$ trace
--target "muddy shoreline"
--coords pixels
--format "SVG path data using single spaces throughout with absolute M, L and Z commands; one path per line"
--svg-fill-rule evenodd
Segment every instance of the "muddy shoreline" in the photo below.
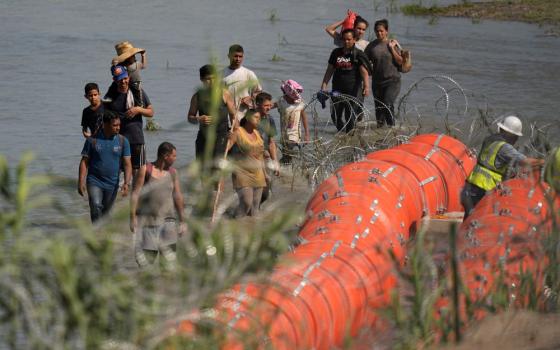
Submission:
M 495 0 L 497 1 L 475 2 L 465 1 L 461 3 L 447 6 L 439 6 L 435 5 L 430 7 L 415 4 L 411 5 L 406 5 L 401 8 L 402 12 L 407 15 L 428 16 L 436 17 L 440 16 L 447 17 L 463 17 L 470 18 L 475 22 L 485 19 L 509 21 L 515 21 L 531 23 L 553 27 L 548 29 L 546 33 L 559 35 L 560 23 L 560 8 L 557 1 L 553 0 Z

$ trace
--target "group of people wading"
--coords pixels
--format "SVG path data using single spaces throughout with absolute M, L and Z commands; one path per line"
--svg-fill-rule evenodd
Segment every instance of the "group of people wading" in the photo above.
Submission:
M 117 55 L 112 60 L 110 69 L 113 81 L 103 98 L 97 83 L 86 83 L 84 94 L 89 103 L 82 113 L 82 132 L 85 139 L 79 169 L 78 193 L 88 198 L 92 223 L 110 211 L 120 189 L 123 197 L 130 193 L 130 229 L 135 235 L 136 260 L 140 266 L 153 263 L 159 254 L 166 261 L 174 261 L 178 236 L 186 231 L 184 220 L 184 204 L 178 172 L 173 166 L 178 154 L 174 144 L 165 141 L 159 145 L 155 162 L 147 162 L 142 118 L 152 118 L 155 114 L 139 73 L 147 67 L 146 51 L 126 41 L 115 45 Z M 229 65 L 220 72 L 214 65 L 204 65 L 198 70 L 202 85 L 191 97 L 187 115 L 188 122 L 200 125 L 195 143 L 196 159 L 201 165 L 201 178 L 217 169 L 217 160 L 227 158 L 234 160 L 232 182 L 239 199 L 235 217 L 254 216 L 270 192 L 273 176 L 281 174 L 279 163 L 290 163 L 292 156 L 310 138 L 302 86 L 294 80 L 281 81 L 282 95 L 275 99 L 268 93 L 264 92 L 255 73 L 243 66 L 244 48 L 236 43 L 228 51 Z M 365 19 L 350 12 L 348 17 L 325 28 L 338 47 L 331 52 L 317 98 L 331 98 L 331 116 L 337 130 L 350 133 L 363 115 L 362 99 L 372 93 L 375 101 L 377 126 L 394 126 L 394 103 L 400 91 L 400 73 L 403 60 L 398 42 L 389 38 L 389 23 L 384 19 L 374 23 L 375 41 L 369 42 L 363 38 L 369 25 Z M 512 115 L 499 124 L 499 133 L 485 140 L 475 169 L 468 179 L 462 197 L 467 216 L 478 200 L 508 174 L 509 169 L 516 165 L 541 166 L 543 161 L 525 157 L 512 146 L 521 134 L 521 121 Z M 279 132 L 269 111 L 278 108 L 280 119 L 281 158 L 277 153 L 275 138 Z M 550 176 L 560 178 L 560 171 L 549 169 Z M 327 91 L 328 82 L 332 79 L 332 92 Z M 124 172 L 124 180 L 120 186 L 120 172 Z
M 363 111 L 362 104 L 365 97 L 370 95 L 370 88 L 374 98 L 377 127 L 395 125 L 394 110 L 394 104 L 400 91 L 403 58 L 399 43 L 394 39 L 389 39 L 389 22 L 385 19 L 375 21 L 374 28 L 376 39 L 370 42 L 363 38 L 369 25 L 365 19 L 349 11 L 348 17 L 344 20 L 333 23 L 324 29 L 334 38 L 334 42 L 339 46 L 331 52 L 321 86 L 322 96 L 326 95 L 327 86 L 332 77 L 331 110 L 331 117 L 338 130 L 349 132 L 353 130 L 356 120 L 360 121 L 363 117 Z M 339 27 L 343 27 L 340 33 L 335 30 Z M 347 96 L 355 97 L 348 102 Z M 354 17 L 353 23 L 347 20 Z M 352 23 L 352 28 L 347 27 Z
M 147 162 L 143 129 L 143 117 L 152 118 L 154 114 L 151 102 L 143 86 L 139 71 L 148 66 L 145 49 L 135 48 L 129 41 L 116 44 L 117 56 L 113 58 L 111 68 L 113 82 L 102 99 L 97 83 L 86 83 L 84 94 L 89 103 L 82 113 L 82 131 L 85 141 L 79 168 L 78 193 L 84 197 L 87 193 L 92 223 L 110 211 L 119 191 L 126 197 L 130 191 L 130 229 L 135 235 L 136 260 L 140 266 L 151 265 L 159 255 L 162 262 L 174 261 L 178 236 L 186 231 L 184 220 L 184 203 L 177 169 L 173 165 L 178 155 L 174 144 L 165 141 L 159 145 L 155 162 Z M 256 74 L 243 66 L 244 50 L 241 45 L 232 45 L 228 51 L 229 64 L 221 73 L 212 65 L 205 65 L 199 69 L 202 85 L 191 98 L 186 120 L 200 126 L 195 143 L 196 159 L 202 165 L 201 178 L 216 170 L 216 160 L 227 157 L 234 160 L 233 186 L 239 196 L 239 204 L 235 212 L 236 217 L 255 215 L 269 192 L 273 175 L 279 176 L 279 161 L 289 162 L 292 149 L 309 140 L 309 132 L 302 95 L 303 87 L 292 79 L 281 83 L 282 96 L 275 101 L 270 94 L 263 92 Z M 269 113 L 272 108 L 278 108 L 280 115 L 282 150 L 282 159 L 278 159 L 275 139 L 278 128 Z M 120 186 L 120 171 L 124 172 L 124 180 Z M 139 53 L 141 61 L 135 61 Z

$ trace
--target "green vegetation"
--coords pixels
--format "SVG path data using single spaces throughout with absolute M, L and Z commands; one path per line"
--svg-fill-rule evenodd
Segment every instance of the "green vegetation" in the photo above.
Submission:
M 401 11 L 406 15 L 425 16 L 469 17 L 477 20 L 484 19 L 494 19 L 501 20 L 520 21 L 541 24 L 560 25 L 560 7 L 557 0 L 496 0 L 489 2 L 476 2 L 464 1 L 458 4 L 446 6 L 423 6 L 421 2 L 402 6 Z
M 127 205 L 118 206 L 110 222 L 104 222 L 102 227 L 92 227 L 90 223 L 60 210 L 61 228 L 58 233 L 29 223 L 29 211 L 46 206 L 63 208 L 44 191 L 69 191 L 69 187 L 62 187 L 46 176 L 28 176 L 26 170 L 32 155 L 25 155 L 14 170 L 10 169 L 4 157 L 0 158 L 0 239 L 3 249 L 0 260 L 0 348 L 66 349 L 133 348 L 152 349 L 179 342 L 182 348 L 214 348 L 224 335 L 223 324 L 218 332 L 209 332 L 196 338 L 174 338 L 171 331 L 180 320 L 188 319 L 191 311 L 200 310 L 213 305 L 217 294 L 238 281 L 241 276 L 267 274 L 274 264 L 276 256 L 286 250 L 291 240 L 288 232 L 293 232 L 294 216 L 291 212 L 276 210 L 273 216 L 264 217 L 257 222 L 232 222 L 224 220 L 211 227 L 206 219 L 188 219 L 189 233 L 179 241 L 177 268 L 170 270 L 160 270 L 157 266 L 141 270 L 133 266 L 132 237 L 127 228 Z
M 376 13 L 377 12 L 379 11 L 382 5 L 386 6 L 385 7 L 385 12 L 388 13 L 394 12 L 398 11 L 398 0 L 373 0 L 372 3 L 373 9 Z
M 434 16 L 443 15 L 444 11 L 442 7 L 434 6 L 426 7 L 420 4 L 408 4 L 410 5 L 405 5 L 401 7 L 402 13 L 406 15 L 417 16 Z
M 398 272 L 400 283 L 399 288 L 393 292 L 392 299 L 393 303 L 388 315 L 396 330 L 395 349 L 412 349 L 423 348 L 435 342 L 435 330 L 439 328 L 447 335 L 450 331 L 448 318 L 442 318 L 439 323 L 436 317 L 436 302 L 442 297 L 445 284 L 438 272 L 437 266 L 432 256 L 434 242 L 426 237 L 426 232 L 421 230 L 408 249 L 409 260 L 404 266 L 394 258 L 394 262 Z M 449 313 L 446 308 L 442 313 L 448 317 Z
M 278 16 L 277 9 L 272 9 L 268 11 L 268 20 L 273 23 L 277 20 L 278 20 Z
M 277 54 L 275 53 L 274 53 L 270 61 L 275 62 L 279 62 L 284 61 L 284 58 L 283 58 Z
M 147 120 L 145 128 L 146 131 L 156 131 L 161 130 L 161 126 L 151 118 Z

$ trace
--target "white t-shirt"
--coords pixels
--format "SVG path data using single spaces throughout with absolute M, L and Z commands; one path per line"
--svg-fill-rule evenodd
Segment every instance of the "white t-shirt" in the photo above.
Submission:
M 238 120 L 242 119 L 245 115 L 247 110 L 246 106 L 241 106 L 240 102 L 242 98 L 252 95 L 255 90 L 263 90 L 254 72 L 242 66 L 240 68 L 233 70 L 228 67 L 224 68 L 223 73 L 223 80 L 231 95 L 238 110 L 236 116 Z
M 280 122 L 282 138 L 282 141 L 289 141 L 297 143 L 301 143 L 301 113 L 304 109 L 305 105 L 303 101 L 299 103 L 289 104 L 282 96 L 278 100 L 278 110 L 280 114 Z

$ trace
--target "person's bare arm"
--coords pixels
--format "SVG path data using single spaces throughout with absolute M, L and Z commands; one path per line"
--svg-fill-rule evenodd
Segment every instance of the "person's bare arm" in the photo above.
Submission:
M 137 216 L 136 214 L 138 206 L 139 197 L 141 192 L 144 185 L 145 179 L 146 166 L 144 166 L 139 169 L 131 192 L 130 201 L 130 230 L 134 233 L 136 229 L 137 225 Z
M 83 133 L 84 138 L 87 138 L 91 136 L 91 132 L 89 132 L 87 128 L 83 128 L 82 131 L 82 135 Z
M 362 78 L 363 86 L 362 96 L 369 96 L 370 91 L 369 82 L 369 74 L 365 66 L 364 65 L 360 65 L 359 70 L 360 68 L 360 74 Z
M 403 61 L 403 59 L 400 53 L 400 50 L 398 49 L 399 45 L 397 41 L 393 39 L 394 40 L 390 40 L 388 45 L 391 53 L 397 65 L 402 65 Z
M 333 38 L 336 39 L 338 35 L 338 34 L 336 31 L 336 29 L 342 25 L 344 21 L 344 19 L 339 21 L 338 21 L 331 24 L 325 27 L 325 31 Z
M 335 69 L 333 65 L 329 63 L 325 72 L 323 80 L 321 86 L 321 90 L 326 91 L 327 89 L 328 84 L 333 74 Z
M 133 107 L 126 111 L 126 113 L 125 113 L 128 118 L 132 118 L 139 114 L 140 114 L 147 118 L 151 118 L 154 116 L 154 112 L 151 104 L 145 107 L 145 108 L 138 106 Z
M 121 190 L 122 196 L 125 197 L 127 196 L 129 191 L 129 187 L 131 183 L 132 171 L 131 158 L 132 157 L 128 156 L 127 157 L 123 157 L 124 173 L 124 183 Z
M 197 115 L 198 113 L 198 99 L 197 94 L 193 94 L 187 115 L 187 119 L 189 122 L 194 124 L 199 123 L 205 125 L 209 125 L 212 121 L 212 117 L 207 115 Z
M 88 167 L 88 157 L 83 156 L 81 159 L 79 166 L 78 190 L 78 192 L 81 196 L 85 195 L 87 191 L 86 186 L 86 179 Z
M 195 124 L 199 123 L 198 112 L 198 96 L 196 93 L 192 95 L 189 107 L 187 114 L 187 118 L 188 122 Z
M 236 142 L 238 129 L 236 129 L 236 130 L 229 133 L 228 137 L 228 141 L 226 147 L 226 153 L 228 153 Z
M 183 195 L 180 188 L 179 174 L 177 170 L 176 171 L 174 181 L 173 195 L 174 205 L 180 222 L 184 222 L 184 212 L 183 214 L 184 208 L 184 200 Z
M 280 173 L 278 165 L 277 151 L 276 144 L 273 138 L 270 138 L 268 150 L 269 150 L 270 156 L 273 162 L 274 166 L 274 174 L 279 177 Z
M 242 106 L 249 108 L 254 108 L 254 100 L 258 94 L 262 92 L 262 87 L 256 75 L 253 73 L 252 75 L 251 73 L 249 80 L 245 83 L 248 88 L 249 92 L 249 96 L 243 97 L 240 101 L 240 105 L 244 105 Z
M 179 174 L 176 169 L 175 176 L 173 182 L 174 183 L 173 192 L 173 196 L 174 204 L 177 214 L 179 225 L 178 232 L 180 236 L 186 233 L 187 229 L 185 222 L 184 213 L 184 198 L 180 187 Z
M 147 65 L 147 56 L 146 51 L 145 51 L 141 53 L 141 69 L 146 69 Z
M 226 105 L 228 111 L 228 115 L 230 120 L 230 125 L 232 126 L 232 130 L 237 127 L 237 122 L 235 104 L 232 97 L 230 93 L 227 89 L 223 89 L 223 99 Z
M 307 117 L 305 110 L 302 110 L 301 113 L 301 118 L 304 130 L 304 141 L 308 142 L 309 140 L 309 133 Z

